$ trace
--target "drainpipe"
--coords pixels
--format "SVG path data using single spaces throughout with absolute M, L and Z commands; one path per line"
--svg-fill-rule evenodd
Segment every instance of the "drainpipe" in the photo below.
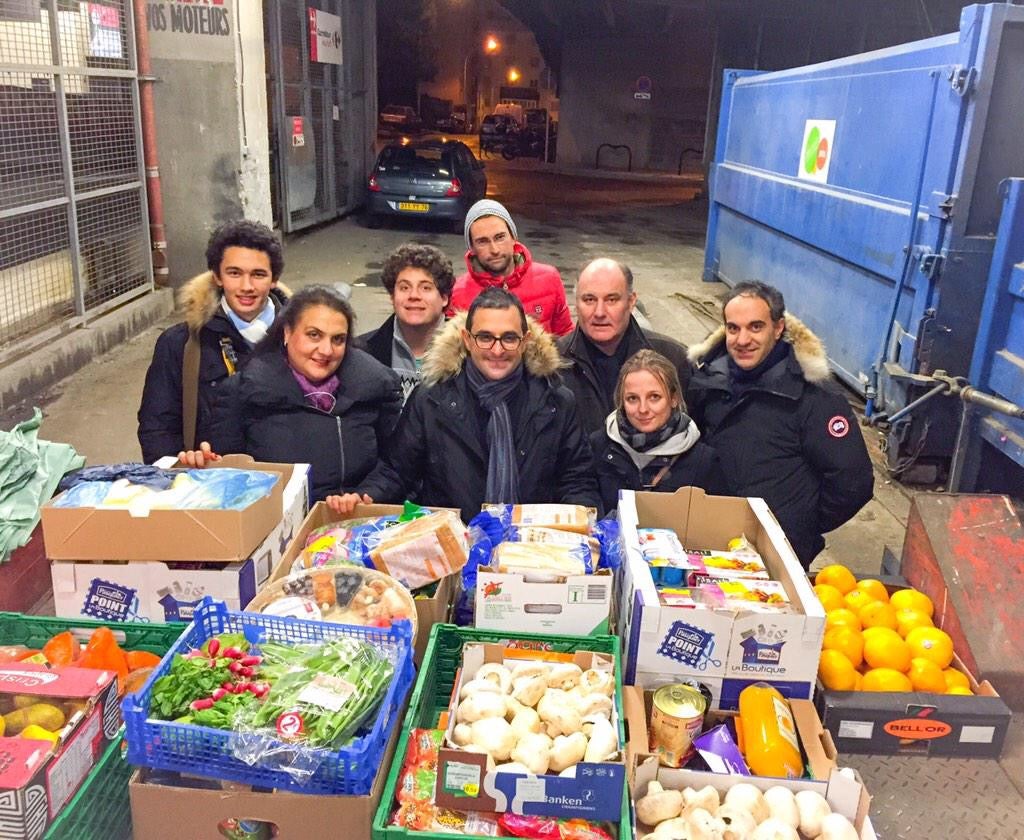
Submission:
M 133 0 L 141 122 L 153 269 L 156 285 L 169 286 L 169 269 L 167 263 L 167 246 L 165 233 L 162 194 L 158 159 L 153 91 L 154 78 L 152 72 L 148 31 L 146 19 L 146 0 Z

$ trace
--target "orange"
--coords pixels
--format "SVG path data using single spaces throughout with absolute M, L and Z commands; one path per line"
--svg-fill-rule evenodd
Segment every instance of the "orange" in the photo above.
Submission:
M 889 600 L 889 595 L 883 583 L 875 579 L 864 579 L 857 582 L 856 588 L 869 594 L 874 600 L 888 602 Z
M 825 620 L 825 631 L 837 626 L 847 626 L 858 631 L 861 629 L 861 623 L 855 612 L 845 608 L 841 608 L 827 612 Z
M 888 602 L 874 601 L 862 607 L 858 614 L 864 628 L 868 629 L 872 627 L 886 627 L 895 631 L 898 626 L 896 611 Z
M 973 692 L 970 688 L 962 686 L 953 686 L 946 691 L 945 693 L 949 695 L 956 695 L 973 696 Z
M 941 669 L 949 668 L 953 655 L 953 643 L 951 637 L 942 630 L 932 627 L 919 627 L 909 632 L 905 640 L 914 657 L 924 657 L 930 659 Z
M 839 652 L 834 650 L 824 650 L 819 661 L 818 675 L 825 687 L 831 690 L 842 691 L 853 691 L 856 684 L 858 675 L 854 667 L 848 659 Z
M 871 669 L 862 677 L 862 691 L 890 692 L 908 692 L 913 690 L 911 680 L 901 672 L 885 667 Z
M 864 649 L 864 658 L 873 669 L 892 669 L 904 674 L 909 668 L 912 656 L 910 646 L 893 631 L 885 633 L 876 633 L 866 639 Z
M 938 693 L 946 693 L 947 687 L 942 671 L 933 661 L 920 657 L 916 657 L 911 660 L 910 668 L 908 675 L 914 690 Z
M 868 593 L 861 590 L 855 589 L 845 595 L 844 599 L 846 607 L 857 613 L 867 605 L 876 602 Z
M 852 627 L 840 625 L 832 628 L 825 634 L 823 642 L 823 650 L 834 650 L 840 652 L 850 661 L 854 668 L 859 667 L 863 661 L 863 653 L 864 641 L 862 635 Z
M 875 626 L 873 627 L 865 628 L 862 635 L 866 641 L 873 636 L 878 635 L 885 635 L 888 633 L 896 632 L 890 628 L 882 626 Z
M 890 597 L 890 602 L 897 610 L 906 608 L 913 609 L 926 613 L 931 619 L 934 615 L 934 607 L 930 598 L 926 595 L 914 589 L 904 589 L 893 593 Z
M 910 631 L 918 627 L 927 627 L 934 626 L 931 619 L 925 612 L 910 608 L 904 608 L 896 610 L 897 630 L 901 636 L 905 638 Z
M 822 604 L 825 611 L 828 611 L 844 607 L 845 603 L 841 592 L 833 586 L 826 584 L 818 584 L 814 586 L 814 591 Z
M 814 580 L 816 584 L 828 584 L 838 589 L 841 594 L 845 595 L 856 587 L 856 581 L 852 573 L 846 567 L 839 564 L 833 564 L 824 567 L 817 573 Z
M 961 672 L 953 668 L 946 668 L 942 673 L 948 690 L 955 687 L 970 689 L 970 684 L 968 678 Z
M 863 676 L 859 671 L 856 676 L 856 681 L 853 690 L 855 691 L 859 691 L 863 690 Z

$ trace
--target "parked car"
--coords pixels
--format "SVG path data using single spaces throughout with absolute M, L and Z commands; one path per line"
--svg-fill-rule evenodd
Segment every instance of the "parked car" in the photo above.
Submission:
M 416 111 L 410 106 L 388 105 L 379 112 L 379 127 L 401 132 L 408 132 L 413 133 L 422 129 L 422 123 Z
M 436 128 L 440 131 L 457 134 L 464 134 L 469 133 L 470 128 L 467 121 L 467 116 L 465 111 L 454 110 L 449 114 L 436 122 Z
M 506 114 L 488 114 L 481 123 L 479 135 L 479 145 L 481 152 L 500 151 L 509 136 L 517 134 L 519 127 L 516 121 L 510 116 Z
M 463 142 L 430 140 L 411 144 L 389 144 L 381 152 L 368 180 L 369 196 L 364 217 L 368 226 L 378 226 L 387 216 L 421 217 L 448 221 L 456 232 L 461 233 L 465 216 L 469 206 L 486 195 L 487 180 L 483 165 Z

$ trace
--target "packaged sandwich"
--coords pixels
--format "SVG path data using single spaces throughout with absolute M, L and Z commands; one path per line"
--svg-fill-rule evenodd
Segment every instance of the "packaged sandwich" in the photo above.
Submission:
M 552 582 L 562 580 L 570 576 L 586 574 L 593 570 L 593 566 L 587 562 L 590 558 L 589 548 L 579 545 L 504 542 L 496 546 L 491 557 L 490 566 L 500 573 L 522 574 L 527 582 Z
M 596 568 L 600 557 L 600 544 L 598 540 L 592 537 L 577 533 L 550 528 L 529 526 L 514 526 L 509 533 L 509 541 L 533 544 L 566 546 L 576 548 L 581 548 L 589 553 L 591 557 L 590 568 Z
M 506 505 L 485 504 L 482 510 L 499 518 L 506 526 L 511 525 L 542 527 L 585 534 L 589 534 L 596 518 L 596 510 L 579 505 L 547 503 L 541 504 Z
M 375 567 L 401 581 L 410 589 L 418 588 L 458 571 L 465 565 L 468 554 L 468 541 L 466 527 L 455 513 L 448 511 L 438 511 L 431 514 L 394 527 L 382 532 L 376 545 L 370 546 L 369 555 Z

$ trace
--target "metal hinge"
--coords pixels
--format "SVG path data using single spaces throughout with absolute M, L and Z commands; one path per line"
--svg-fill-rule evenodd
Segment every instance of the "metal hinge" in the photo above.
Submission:
M 934 279 L 940 274 L 945 258 L 944 256 L 931 250 L 931 249 L 925 246 L 919 246 L 915 249 L 919 264 L 918 267 L 920 272 L 930 280 Z
M 947 77 L 954 92 L 963 97 L 970 93 L 977 73 L 976 69 L 972 67 L 955 66 L 949 72 Z
M 942 219 L 947 219 L 951 218 L 958 196 L 954 194 L 947 194 L 937 191 L 932 193 L 932 198 L 930 211 L 930 215 Z

